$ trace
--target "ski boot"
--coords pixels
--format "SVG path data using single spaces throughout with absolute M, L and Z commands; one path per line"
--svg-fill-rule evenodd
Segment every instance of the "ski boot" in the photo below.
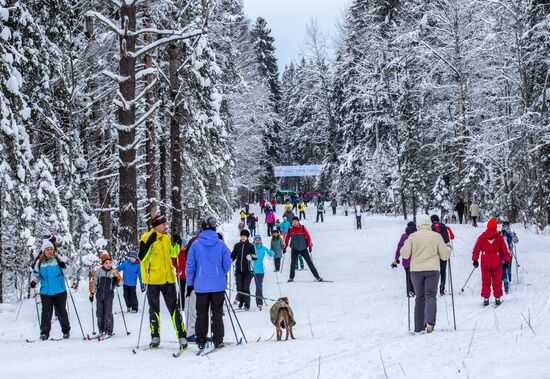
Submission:
M 289 283 L 294 282 L 294 279 L 288 279 L 287 283 L 288 282 Z
M 154 337 L 151 339 L 151 343 L 149 344 L 149 348 L 153 349 L 158 348 L 159 348 L 160 344 L 160 337 Z
M 321 282 L 325 281 L 320 277 L 314 278 L 317 280 L 315 281 Z
M 66 332 L 68 333 L 63 333 L 63 339 L 69 339 L 70 337 L 70 333 Z
M 41 341 L 45 341 L 48 340 L 49 336 L 45 335 L 40 335 L 40 339 Z
M 225 344 L 222 342 L 218 344 L 214 344 L 215 348 L 217 349 L 221 349 L 225 347 Z
M 262 305 L 259 305 L 258 307 L 258 311 L 262 311 Z
M 502 303 L 500 298 L 496 298 L 495 301 L 495 306 L 497 307 L 501 305 L 501 303 Z
M 483 302 L 483 306 L 485 307 L 489 305 L 489 298 L 484 298 Z
M 428 334 L 433 332 L 434 329 L 434 325 L 430 323 L 427 323 L 426 326 L 426 331 Z
M 183 350 L 187 348 L 188 347 L 188 343 L 186 339 L 187 338 L 181 337 L 183 338 L 179 338 L 180 351 L 181 350 Z

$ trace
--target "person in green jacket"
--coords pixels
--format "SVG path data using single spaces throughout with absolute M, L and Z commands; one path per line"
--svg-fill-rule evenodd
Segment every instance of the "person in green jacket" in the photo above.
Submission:
M 263 265 L 263 261 L 266 254 L 274 258 L 274 253 L 262 244 L 261 236 L 255 235 L 253 244 L 256 251 L 257 259 L 253 263 L 253 274 L 255 279 L 256 289 L 256 303 L 260 311 L 262 309 L 263 299 L 263 280 L 265 275 Z
M 316 220 L 317 224 L 319 222 L 319 218 L 321 218 L 321 221 L 324 222 L 324 216 L 325 210 L 324 203 L 325 202 L 321 201 L 318 203 L 317 210 L 317 215 Z
M 275 272 L 281 271 L 280 270 L 280 266 L 281 260 L 283 253 L 283 244 L 284 246 L 283 239 L 278 230 L 275 230 L 272 237 L 271 242 L 270 248 L 274 255 Z

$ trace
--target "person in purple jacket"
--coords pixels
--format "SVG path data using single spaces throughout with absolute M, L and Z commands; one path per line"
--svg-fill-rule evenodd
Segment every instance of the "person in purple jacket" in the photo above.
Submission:
M 197 316 L 195 326 L 196 343 L 201 351 L 205 348 L 208 329 L 208 322 L 209 314 L 212 313 L 212 340 L 216 348 L 224 347 L 223 339 L 224 337 L 223 308 L 227 286 L 226 276 L 230 269 L 232 261 L 225 243 L 221 240 L 216 232 L 217 222 L 213 216 L 207 216 L 202 223 L 202 232 L 190 247 L 186 263 L 187 289 L 186 294 L 188 298 L 194 290 L 196 294 L 196 308 Z
M 401 249 L 405 243 L 409 236 L 411 234 L 417 231 L 416 224 L 412 221 L 408 223 L 404 233 L 402 234 L 396 249 L 395 256 L 394 260 L 391 265 L 392 268 L 396 268 L 400 262 L 400 253 Z M 414 297 L 415 295 L 414 288 L 411 280 L 409 264 L 409 260 L 403 258 L 402 263 L 403 267 L 406 273 L 407 293 L 407 297 Z

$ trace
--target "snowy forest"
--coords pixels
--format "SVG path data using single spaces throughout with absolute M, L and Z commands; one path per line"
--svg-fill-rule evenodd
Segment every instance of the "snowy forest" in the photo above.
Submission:
M 275 165 L 322 164 L 322 176 L 302 190 L 320 190 L 337 198 L 364 204 L 374 212 L 396 214 L 407 218 L 430 209 L 451 213 L 458 198 L 476 199 L 486 213 L 545 229 L 550 222 L 550 0 L 438 0 L 434 1 L 354 0 L 340 19 L 338 35 L 325 35 L 322 26 L 310 21 L 300 57 L 279 73 L 273 36 L 265 19 L 248 20 L 241 0 L 24 0 L 0 0 L 1 118 L 0 149 L 0 300 L 20 289 L 43 235 L 56 234 L 60 250 L 73 261 L 75 286 L 97 260 L 98 250 L 108 250 L 115 259 L 128 255 L 156 213 L 167 215 L 172 233 L 189 233 L 206 213 L 224 220 L 251 194 L 281 188 L 272 171 Z

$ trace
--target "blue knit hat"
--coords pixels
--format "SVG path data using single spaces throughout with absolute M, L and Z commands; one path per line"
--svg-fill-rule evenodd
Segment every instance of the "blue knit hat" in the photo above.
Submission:
M 253 239 L 253 241 L 259 240 L 261 243 L 262 239 L 260 235 L 255 235 Z
M 139 259 L 138 254 L 137 252 L 133 251 L 131 251 L 130 254 L 130 258 L 132 258 Z

